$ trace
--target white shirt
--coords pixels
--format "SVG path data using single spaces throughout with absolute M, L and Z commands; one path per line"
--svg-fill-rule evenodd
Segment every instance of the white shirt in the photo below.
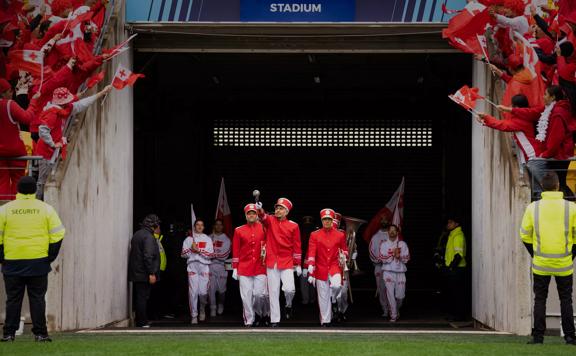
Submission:
M 213 258 L 212 263 L 224 264 L 230 253 L 231 247 L 231 242 L 227 235 L 222 233 L 217 235 L 213 234 L 210 235 L 212 239 L 213 247 L 214 251 L 212 257 Z
M 399 272 L 403 273 L 407 271 L 406 263 L 409 261 L 410 257 L 408 247 L 404 241 L 400 241 L 397 239 L 394 241 L 388 240 L 381 245 L 380 254 L 380 258 L 382 262 L 382 271 Z M 396 248 L 400 248 L 400 258 L 394 258 L 394 251 Z
M 211 264 L 211 259 L 214 251 L 213 247 L 212 240 L 208 235 L 202 234 L 193 233 L 193 236 L 188 236 L 185 240 L 182 247 L 181 257 L 186 258 L 188 266 L 188 271 L 191 271 L 191 263 L 196 261 L 207 265 Z M 195 242 L 197 247 L 201 251 L 198 253 L 192 252 L 192 243 Z
M 370 258 L 372 262 L 376 264 L 380 264 L 381 262 L 380 257 L 379 259 L 381 246 L 385 241 L 388 241 L 388 232 L 384 230 L 380 230 L 375 234 L 374 234 L 370 241 L 369 246 Z

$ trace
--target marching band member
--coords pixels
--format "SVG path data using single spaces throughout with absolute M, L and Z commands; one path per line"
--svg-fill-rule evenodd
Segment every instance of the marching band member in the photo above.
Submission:
M 245 216 L 247 223 L 235 229 L 232 246 L 233 246 L 232 256 L 233 278 L 239 280 L 240 288 L 240 293 L 243 305 L 243 314 L 245 326 L 249 327 L 253 325 L 257 316 L 262 320 L 267 314 L 267 287 L 266 268 L 264 262 L 261 258 L 261 250 L 265 240 L 265 234 L 262 224 L 258 221 L 257 208 L 256 204 L 249 204 L 244 207 Z
M 205 321 L 205 308 L 207 303 L 207 299 L 209 280 L 210 265 L 213 252 L 213 248 L 212 239 L 203 233 L 204 229 L 204 221 L 198 218 L 194 223 L 194 230 L 191 235 L 186 238 L 183 244 L 181 256 L 187 259 L 187 267 L 189 287 L 189 302 L 191 314 L 191 324 L 197 324 L 198 320 Z M 198 311 L 198 301 L 201 305 Z
M 398 227 L 392 224 L 388 228 L 388 233 L 389 239 L 381 245 L 380 254 L 380 259 L 382 263 L 383 279 L 386 285 L 386 290 L 390 311 L 390 321 L 395 323 L 399 316 L 399 310 L 405 295 L 405 288 L 406 280 L 405 273 L 407 269 L 406 264 L 410 259 L 408 247 L 406 243 L 398 240 Z
M 390 224 L 388 217 L 383 216 L 380 222 L 381 227 L 377 233 L 373 235 L 370 241 L 369 246 L 370 258 L 374 265 L 374 273 L 379 301 L 383 312 L 382 317 L 387 319 L 389 316 L 389 305 L 387 297 L 386 288 L 382 274 L 382 261 L 379 259 L 381 247 L 388 239 L 388 228 Z
M 264 212 L 261 203 L 258 203 L 258 214 L 265 229 L 266 233 L 265 258 L 266 262 L 268 287 L 270 305 L 271 323 L 271 327 L 277 327 L 280 320 L 280 287 L 282 281 L 282 289 L 284 293 L 286 303 L 285 316 L 289 320 L 292 316 L 292 301 L 295 294 L 295 286 L 293 273 L 296 272 L 298 277 L 302 274 L 301 261 L 301 247 L 300 232 L 298 224 L 286 218 L 293 206 L 289 199 L 283 198 L 279 198 L 275 206 L 275 211 L 274 215 L 269 215 Z
M 224 228 L 223 220 L 217 219 L 214 224 L 213 232 L 210 236 L 213 244 L 214 252 L 210 266 L 209 302 L 210 304 L 210 316 L 223 315 L 228 273 L 225 268 L 225 262 L 230 253 L 231 243 L 229 237 L 223 232 Z
M 332 318 L 332 311 L 331 304 L 336 303 L 342 287 L 342 278 L 348 252 L 347 250 L 345 234 L 333 227 L 333 222 L 335 215 L 334 209 L 323 209 L 320 213 L 322 224 L 322 228 L 312 233 L 310 237 L 308 253 L 307 259 L 308 265 L 309 282 L 316 285 L 320 312 L 320 318 L 321 326 L 329 326 Z

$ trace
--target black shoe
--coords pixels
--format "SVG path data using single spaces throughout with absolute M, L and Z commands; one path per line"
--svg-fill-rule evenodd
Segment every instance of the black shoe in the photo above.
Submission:
M 270 317 L 268 316 L 266 316 L 261 318 L 261 326 L 266 327 L 270 326 Z
M 253 324 L 254 327 L 257 327 L 262 326 L 263 321 L 261 317 L 259 315 L 255 315 L 255 320 Z
M 15 336 L 13 335 L 4 335 L 0 341 L 1 342 L 14 342 L 15 340 Z
M 275 328 L 279 327 L 279 323 L 270 323 L 270 327 Z
M 321 327 L 330 327 L 331 325 L 331 323 L 323 323 L 322 322 Z
M 38 342 L 52 342 L 52 339 L 47 335 L 36 335 L 35 337 L 35 341 Z
M 293 308 L 291 307 L 286 307 L 285 310 L 285 317 L 288 321 L 289 320 L 292 318 L 293 314 Z
M 576 337 L 565 337 L 565 340 L 566 344 L 571 345 L 575 345 L 576 347 Z
M 529 341 L 528 340 L 527 344 L 543 344 L 543 338 L 538 338 L 534 337 Z

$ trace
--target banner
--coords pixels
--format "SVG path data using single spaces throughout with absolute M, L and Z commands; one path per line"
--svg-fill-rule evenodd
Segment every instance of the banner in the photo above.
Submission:
M 276 0 L 241 0 L 241 14 L 240 18 L 242 22 L 353 22 L 355 19 L 355 0 L 295 0 L 286 1 Z

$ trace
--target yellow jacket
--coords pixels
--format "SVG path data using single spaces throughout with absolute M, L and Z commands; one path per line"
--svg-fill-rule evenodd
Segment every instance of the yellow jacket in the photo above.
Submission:
M 576 226 L 576 204 L 563 199 L 563 192 L 543 192 L 541 200 L 533 202 L 527 207 L 522 220 L 520 235 L 524 243 L 532 244 L 534 253 L 532 264 L 532 270 L 534 274 L 543 275 L 566 276 L 573 274 L 572 247 L 574 243 L 574 230 Z
M 154 232 L 154 237 L 155 237 L 158 243 L 160 255 L 160 271 L 165 271 L 167 266 L 167 259 L 165 251 L 162 244 L 163 235 L 158 234 Z
M 3 272 L 8 275 L 15 268 L 22 271 L 22 267 L 34 264 L 38 267 L 38 262 L 42 262 L 43 270 L 47 273 L 49 269 L 49 264 L 56 256 L 49 256 L 55 252 L 50 251 L 51 245 L 58 245 L 55 254 L 57 255 L 60 244 L 65 234 L 65 229 L 56 211 L 48 204 L 36 199 L 34 194 L 29 195 L 17 194 L 16 199 L 0 207 L 0 247 L 3 251 Z
M 445 257 L 445 266 L 450 266 L 456 254 L 460 254 L 461 259 L 457 267 L 466 267 L 466 242 L 464 234 L 461 227 L 458 226 L 450 232 L 446 246 Z

